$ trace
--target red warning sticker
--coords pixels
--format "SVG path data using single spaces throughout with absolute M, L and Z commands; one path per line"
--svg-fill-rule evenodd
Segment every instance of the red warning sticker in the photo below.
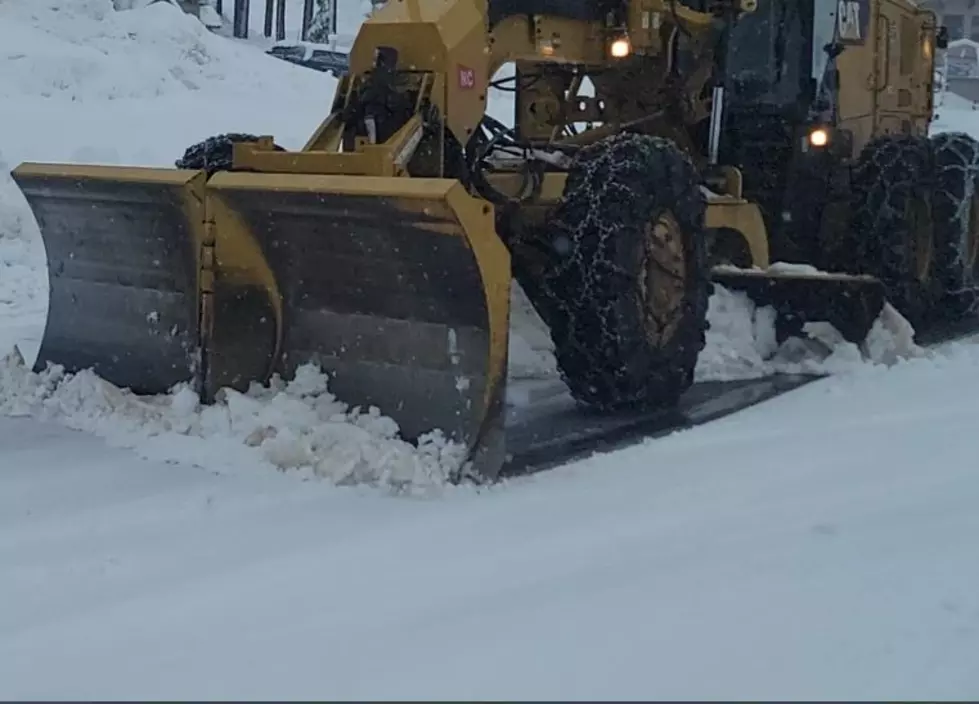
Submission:
M 458 74 L 459 88 L 462 90 L 470 90 L 476 87 L 476 82 L 475 69 L 474 69 L 460 65 L 458 68 Z

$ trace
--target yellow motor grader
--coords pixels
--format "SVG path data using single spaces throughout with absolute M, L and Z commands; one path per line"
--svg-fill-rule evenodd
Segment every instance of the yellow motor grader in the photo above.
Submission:
M 550 330 L 563 379 L 577 402 L 601 413 L 639 413 L 674 405 L 690 386 L 705 336 L 708 297 L 715 282 L 741 290 L 779 311 L 783 334 L 807 321 L 829 321 L 852 341 L 861 342 L 888 297 L 917 324 L 970 297 L 974 262 L 976 144 L 961 135 L 929 142 L 930 90 L 936 35 L 934 16 L 905 0 L 391 0 L 362 25 L 329 114 L 300 151 L 281 150 L 270 137 L 230 133 L 193 145 L 172 169 L 26 163 L 12 172 L 39 222 L 50 266 L 50 315 L 36 366 L 55 362 L 71 371 L 89 367 L 116 384 L 151 394 L 191 380 L 207 401 L 224 385 L 241 389 L 312 361 L 331 373 L 333 391 L 349 404 L 375 405 L 398 421 L 409 440 L 437 427 L 469 446 L 480 475 L 494 477 L 505 460 L 504 421 L 511 279 L 516 277 Z M 487 116 L 489 89 L 511 90 L 516 108 L 512 127 Z M 844 273 L 772 271 L 774 260 L 815 264 Z M 510 79 L 493 80 L 507 63 L 515 67 Z

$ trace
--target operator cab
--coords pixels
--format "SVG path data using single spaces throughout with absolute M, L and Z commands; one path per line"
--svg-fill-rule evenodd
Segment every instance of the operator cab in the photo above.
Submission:
M 839 0 L 759 0 L 756 12 L 744 14 L 731 30 L 724 66 L 726 76 L 722 134 L 720 141 L 720 162 L 735 165 L 743 172 L 745 196 L 759 204 L 769 230 L 773 257 L 794 260 L 800 254 L 783 246 L 795 247 L 784 234 L 790 230 L 816 231 L 826 185 L 816 162 L 830 156 L 812 153 L 807 160 L 808 168 L 801 169 L 798 160 L 804 139 L 814 124 L 836 124 L 836 64 L 832 59 L 837 53 L 836 28 Z M 803 186 L 793 180 L 805 177 L 811 171 L 815 176 Z M 853 3 L 866 7 L 867 1 Z
M 816 100 L 820 86 L 828 75 L 829 61 L 833 50 L 839 0 L 759 0 L 757 11 L 742 16 L 731 31 L 727 59 L 727 99 L 732 109 L 757 107 L 767 111 L 776 110 L 784 115 L 804 119 Z

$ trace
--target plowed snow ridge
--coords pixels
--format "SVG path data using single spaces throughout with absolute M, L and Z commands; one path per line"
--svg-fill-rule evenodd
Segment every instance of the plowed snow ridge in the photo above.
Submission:
M 57 367 L 38 374 L 28 370 L 14 353 L 0 365 L 0 413 L 55 420 L 76 429 L 93 432 L 107 439 L 111 445 L 132 447 L 145 457 L 200 464 L 213 471 L 240 471 L 247 467 L 303 470 L 341 484 L 374 484 L 399 489 L 419 490 L 444 485 L 452 472 L 459 469 L 465 458 L 465 447 L 447 441 L 438 430 L 421 438 L 417 447 L 397 438 L 398 426 L 375 410 L 351 410 L 327 391 L 327 377 L 311 365 L 300 367 L 294 379 L 285 384 L 276 379 L 268 388 L 256 385 L 246 394 L 224 389 L 215 404 L 201 407 L 197 394 L 182 385 L 166 396 L 140 397 L 111 385 L 90 371 L 65 376 Z
M 212 35 L 198 22 L 164 3 L 133 11 L 113 12 L 110 0 L 8 0 L 0 6 L 0 122 L 6 126 L 0 144 L 0 318 L 12 339 L 0 339 L 6 353 L 16 343 L 31 363 L 43 328 L 47 295 L 42 246 L 33 216 L 6 172 L 22 160 L 96 162 L 169 167 L 187 145 L 223 130 L 273 133 L 284 146 L 299 147 L 324 114 L 336 83 L 329 77 L 264 56 L 253 47 Z M 138 398 L 86 372 L 72 376 L 55 369 L 34 375 L 11 355 L 0 371 L 0 413 L 34 415 L 95 433 L 148 457 L 194 462 L 213 468 L 272 467 L 305 471 L 340 483 L 369 482 L 404 488 L 437 486 L 459 465 L 460 449 L 435 433 L 417 449 L 399 439 L 396 424 L 376 411 L 353 412 L 329 393 L 324 376 L 306 367 L 296 381 L 242 394 L 229 391 L 215 408 L 200 408 L 191 390 L 180 388 L 158 398 Z M 698 362 L 698 380 L 758 377 L 777 371 L 842 372 L 921 353 L 910 344 L 910 331 L 891 311 L 878 322 L 870 345 L 861 351 L 816 325 L 809 339 L 776 344 L 771 309 L 756 309 L 745 295 L 720 289 L 710 299 L 708 343 Z M 556 377 L 550 337 L 515 285 L 510 377 L 515 381 Z

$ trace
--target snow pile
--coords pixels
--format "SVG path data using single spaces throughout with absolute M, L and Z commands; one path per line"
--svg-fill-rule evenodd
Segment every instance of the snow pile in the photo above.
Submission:
M 715 290 L 709 300 L 707 317 L 709 326 L 706 335 L 706 345 L 699 357 L 695 373 L 696 380 L 723 380 L 764 376 L 768 373 L 768 361 L 778 349 L 775 333 L 775 311 L 770 308 L 758 309 L 745 293 L 731 291 L 716 285 Z
M 21 98 L 28 95 L 77 101 L 93 101 L 157 97 L 169 93 L 213 89 L 216 82 L 255 95 L 282 93 L 282 82 L 309 82 L 309 78 L 284 62 L 259 54 L 249 47 L 215 36 L 198 20 L 168 3 L 156 3 L 132 11 L 114 12 L 111 0 L 5 0 L 0 6 L 0 59 L 4 66 L 4 77 L 0 84 L 0 98 Z M 242 68 L 259 61 L 267 64 L 262 71 L 250 72 Z M 168 119 L 184 119 L 177 114 Z
M 330 108 L 337 81 L 332 77 L 273 58 L 252 46 L 211 34 L 197 19 L 164 2 L 133 11 L 110 11 L 110 3 L 93 0 L 3 0 L 0 4 L 0 100 L 0 150 L 11 167 L 23 161 L 48 161 L 170 167 L 189 145 L 221 132 L 245 132 L 274 135 L 277 142 L 288 148 L 300 148 Z
M 254 385 L 246 394 L 227 389 L 221 391 L 215 404 L 202 407 L 196 393 L 182 384 L 165 396 L 145 397 L 117 388 L 88 370 L 69 375 L 56 365 L 39 374 L 29 370 L 17 350 L 0 362 L 0 414 L 48 420 L 101 436 L 114 446 L 132 448 L 145 458 L 197 464 L 213 469 L 240 471 L 245 468 L 293 470 L 327 479 L 339 485 L 369 484 L 415 494 L 446 485 L 464 469 L 466 448 L 435 431 L 420 438 L 417 447 L 398 438 L 398 424 L 375 409 L 351 409 L 328 391 L 327 377 L 312 365 L 300 367 L 294 379 L 287 383 L 275 378 L 267 388 Z
M 773 374 L 838 374 L 854 371 L 869 365 L 892 365 L 903 359 L 925 356 L 927 352 L 914 343 L 914 330 L 905 318 L 887 303 L 865 339 L 859 346 L 845 340 L 839 332 L 828 323 L 808 323 L 803 326 L 804 338 L 791 337 L 779 344 L 776 335 L 776 313 L 772 307 L 758 307 L 745 293 L 716 286 L 709 302 L 706 344 L 698 360 L 695 376 L 698 381 L 723 381 L 761 377 Z

